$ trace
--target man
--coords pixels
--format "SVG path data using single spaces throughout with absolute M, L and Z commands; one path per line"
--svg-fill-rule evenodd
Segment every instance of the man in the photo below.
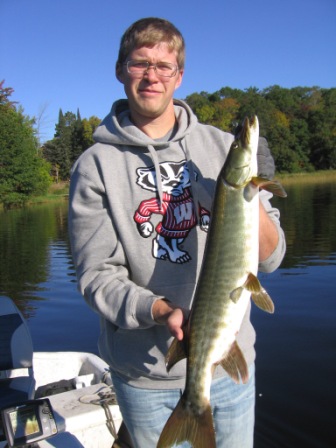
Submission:
M 115 102 L 110 113 L 103 121 L 95 133 L 96 144 L 85 152 L 74 165 L 71 178 L 69 219 L 71 244 L 80 290 L 87 302 L 101 317 L 100 354 L 110 366 L 120 408 L 135 448 L 154 448 L 164 425 L 178 401 L 185 382 L 185 362 L 179 362 L 167 374 L 164 358 L 173 336 L 183 339 L 182 326 L 188 315 L 203 256 L 216 180 L 234 137 L 210 126 L 200 124 L 185 102 L 173 100 L 174 91 L 181 85 L 184 71 L 184 43 L 182 35 L 172 24 L 162 19 L 150 18 L 137 21 L 123 34 L 116 69 L 116 76 L 124 86 L 127 99 Z M 237 338 L 250 369 L 250 379 L 246 385 L 236 385 L 220 367 L 215 370 L 211 393 L 211 399 L 218 447 L 247 448 L 253 445 L 254 407 L 254 348 L 255 334 L 251 324 L 249 307 Z M 285 242 L 277 210 L 270 206 L 270 193 L 260 192 L 259 270 L 267 272 L 277 269 L 284 255 Z M 273 174 L 273 160 L 264 139 L 260 139 L 258 163 L 262 175 Z

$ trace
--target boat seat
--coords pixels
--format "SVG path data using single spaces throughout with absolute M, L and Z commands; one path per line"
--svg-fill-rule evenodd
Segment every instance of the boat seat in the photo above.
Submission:
M 23 316 L 14 303 L 10 298 L 4 296 L 0 296 L 0 408 L 7 407 L 15 403 L 28 400 L 34 398 L 35 388 L 35 380 L 33 374 L 33 344 L 28 326 Z

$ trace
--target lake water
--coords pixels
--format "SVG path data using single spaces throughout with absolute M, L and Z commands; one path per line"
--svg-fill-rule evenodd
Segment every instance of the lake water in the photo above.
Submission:
M 252 317 L 257 333 L 257 390 L 255 448 L 336 448 L 336 293 L 336 185 L 330 182 L 323 184 L 287 186 L 288 199 L 274 199 L 273 203 L 280 209 L 282 223 L 287 239 L 287 253 L 281 267 L 274 273 L 260 275 L 260 280 L 273 299 L 276 309 L 274 315 L 269 315 L 253 307 Z M 96 352 L 99 329 L 98 318 L 88 307 L 77 291 L 74 270 L 70 255 L 67 232 L 67 202 L 54 205 L 43 205 L 0 213 L 0 295 L 7 295 L 14 299 L 26 317 L 31 331 L 35 350 L 70 350 Z

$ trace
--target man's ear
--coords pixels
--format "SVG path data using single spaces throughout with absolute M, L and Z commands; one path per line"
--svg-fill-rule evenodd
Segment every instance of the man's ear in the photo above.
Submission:
M 123 67 L 118 61 L 116 64 L 116 71 L 115 69 L 116 78 L 123 84 L 124 84 L 124 80 Z
M 183 76 L 184 74 L 184 70 L 182 69 L 181 71 L 180 69 L 177 75 L 178 78 L 177 78 L 175 86 L 175 91 L 182 83 Z

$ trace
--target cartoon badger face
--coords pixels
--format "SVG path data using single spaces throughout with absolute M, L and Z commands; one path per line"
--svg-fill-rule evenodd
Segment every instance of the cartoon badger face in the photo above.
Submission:
M 191 186 L 188 164 L 183 160 L 179 162 L 164 162 L 160 164 L 160 170 L 163 192 L 169 195 L 175 196 L 180 196 L 186 188 Z M 144 189 L 151 191 L 157 192 L 156 179 L 156 174 L 154 166 L 151 167 L 139 168 L 137 170 L 138 179 L 137 177 L 137 184 L 141 186 Z
M 143 238 L 147 238 L 152 235 L 154 228 L 150 221 L 152 214 L 158 214 L 162 215 L 162 219 L 156 227 L 157 234 L 153 241 L 153 245 L 152 252 L 154 257 L 163 260 L 168 260 L 174 263 L 183 263 L 189 261 L 191 258 L 188 252 L 182 250 L 178 247 L 188 235 L 192 228 L 198 223 L 191 191 L 191 184 L 189 170 L 186 160 L 178 162 L 164 162 L 160 164 L 160 170 L 163 194 L 162 203 L 156 195 L 152 198 L 142 201 L 134 215 L 134 219 L 137 224 L 138 230 L 140 234 Z M 137 184 L 143 189 L 157 193 L 156 173 L 153 165 L 152 167 L 137 168 Z M 204 211 L 201 221 L 201 226 L 203 230 L 207 231 L 209 220 L 209 213 Z

